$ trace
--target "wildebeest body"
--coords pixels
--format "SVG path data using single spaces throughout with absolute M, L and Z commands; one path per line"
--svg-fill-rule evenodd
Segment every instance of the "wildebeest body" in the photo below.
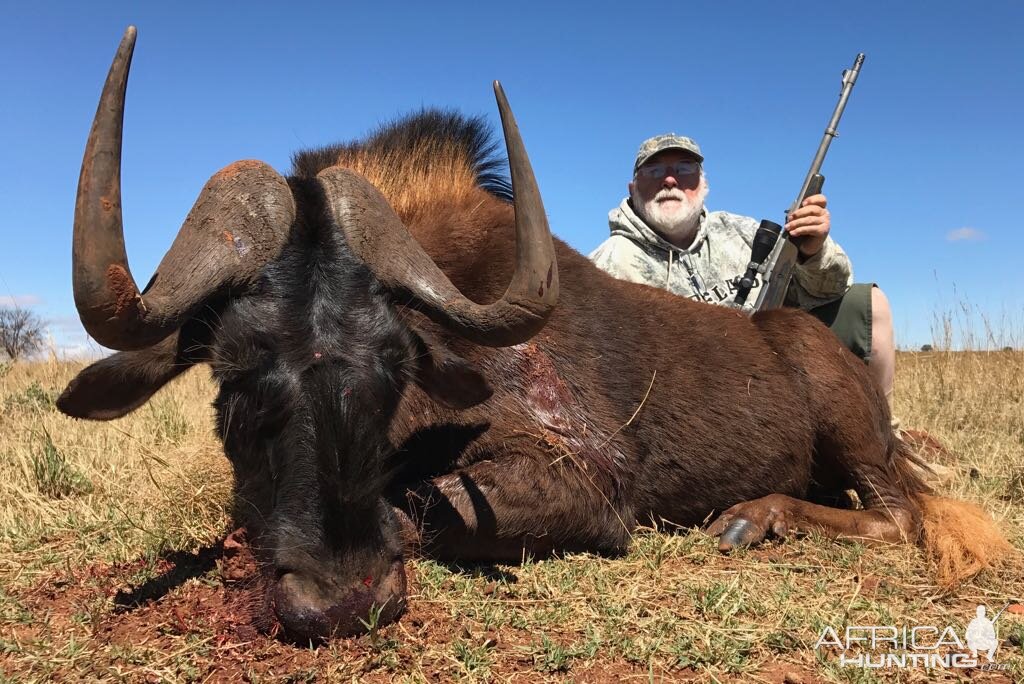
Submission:
M 777 492 L 803 498 L 811 490 L 816 434 L 823 420 L 836 411 L 833 398 L 859 394 L 858 418 L 868 428 L 880 466 L 887 460 L 888 417 L 863 366 L 815 319 L 790 310 L 754 318 L 684 299 L 653 288 L 614 280 L 566 245 L 557 243 L 562 281 L 560 304 L 543 331 L 529 342 L 508 349 L 481 349 L 433 329 L 453 350 L 483 369 L 496 394 L 485 404 L 459 412 L 442 409 L 415 390 L 408 391 L 391 429 L 414 490 L 425 497 L 433 487 L 416 489 L 415 480 L 432 470 L 440 476 L 433 483 L 450 499 L 454 492 L 468 500 L 445 523 L 449 531 L 467 517 L 482 528 L 449 551 L 456 557 L 491 557 L 489 544 L 481 542 L 498 534 L 509 541 L 494 557 L 521 556 L 523 541 L 539 552 L 549 547 L 621 549 L 635 525 L 662 521 L 693 526 L 736 503 Z M 498 296 L 509 271 L 513 245 L 502 232 L 492 231 L 490 245 L 461 251 L 456 227 L 447 246 L 432 253 L 460 288 L 482 301 Z M 812 379 L 804 362 L 841 370 L 832 378 Z M 455 263 L 461 256 L 472 264 L 462 275 Z M 503 513 L 501 530 L 495 528 L 494 506 Z M 482 284 L 472 276 L 486 271 L 493 277 Z M 434 495 L 432 515 L 439 516 L 439 497 Z

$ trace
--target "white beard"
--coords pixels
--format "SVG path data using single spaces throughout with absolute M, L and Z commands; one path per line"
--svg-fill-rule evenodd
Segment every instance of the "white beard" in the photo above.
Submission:
M 634 189 L 631 195 L 631 202 L 635 212 L 653 229 L 672 243 L 678 246 L 685 247 L 691 243 L 699 227 L 700 217 L 704 207 L 704 200 L 708 192 L 708 186 L 702 177 L 698 190 L 697 196 L 691 200 L 681 189 L 662 189 L 649 202 L 643 202 Z M 679 200 L 679 204 L 671 207 L 660 204 L 659 200 L 673 198 Z

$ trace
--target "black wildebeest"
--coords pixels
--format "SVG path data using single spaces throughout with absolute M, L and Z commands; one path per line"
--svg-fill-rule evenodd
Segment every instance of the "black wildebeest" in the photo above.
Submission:
M 374 604 L 382 622 L 396 618 L 404 604 L 403 538 L 442 558 L 507 561 L 564 550 L 622 551 L 636 525 L 651 521 L 695 526 L 717 511 L 711 530 L 725 549 L 812 526 L 839 536 L 888 541 L 918 540 L 929 517 L 946 516 L 945 536 L 988 529 L 925 494 L 889 424 L 887 404 L 861 364 L 820 324 L 799 311 L 777 310 L 753 318 L 611 278 L 550 234 L 529 162 L 501 90 L 497 86 L 513 187 L 504 182 L 483 123 L 445 112 L 424 112 L 383 128 L 364 141 L 298 154 L 287 179 L 258 161 L 236 162 L 211 177 L 147 288 L 140 293 L 127 265 L 120 214 L 120 150 L 124 95 L 135 33 L 130 27 L 111 67 L 86 149 L 75 216 L 73 264 L 76 304 L 87 330 L 102 344 L 122 351 L 87 368 L 65 389 L 58 406 L 71 416 L 107 420 L 134 410 L 171 379 L 196 363 L 209 363 L 218 384 L 217 428 L 235 472 L 238 507 L 269 571 L 269 603 L 288 636 L 301 640 L 357 632 Z M 819 503 L 847 487 L 858 491 L 864 510 L 844 510 Z

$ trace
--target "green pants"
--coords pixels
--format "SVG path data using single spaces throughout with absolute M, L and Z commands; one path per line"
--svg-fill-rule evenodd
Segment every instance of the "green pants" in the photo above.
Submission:
M 851 286 L 844 296 L 827 304 L 808 310 L 809 313 L 817 318 L 830 328 L 843 344 L 866 363 L 871 359 L 872 321 L 871 293 L 874 283 L 859 283 Z

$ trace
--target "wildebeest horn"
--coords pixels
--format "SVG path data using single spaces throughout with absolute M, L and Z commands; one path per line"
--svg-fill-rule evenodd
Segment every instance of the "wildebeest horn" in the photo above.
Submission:
M 495 80 L 494 89 L 503 126 L 514 194 L 517 263 L 510 284 L 499 301 L 486 305 L 476 304 L 461 294 L 407 230 L 381 193 L 358 173 L 339 167 L 328 168 L 318 175 L 334 218 L 346 235 L 350 248 L 367 264 L 380 280 L 403 300 L 462 337 L 486 346 L 508 346 L 528 340 L 544 326 L 557 301 L 559 286 L 555 253 L 539 190 L 516 123 L 500 84 Z
M 137 31 L 132 25 L 126 30 L 108 74 L 84 154 L 75 211 L 73 249 L 73 279 L 76 305 L 85 328 L 101 345 L 120 350 L 146 349 L 175 331 L 212 294 L 221 288 L 246 284 L 279 250 L 295 217 L 294 200 L 286 181 L 269 166 L 259 161 L 237 161 L 210 178 L 144 293 L 140 293 L 128 265 L 124 242 L 121 208 L 120 167 L 125 90 Z

